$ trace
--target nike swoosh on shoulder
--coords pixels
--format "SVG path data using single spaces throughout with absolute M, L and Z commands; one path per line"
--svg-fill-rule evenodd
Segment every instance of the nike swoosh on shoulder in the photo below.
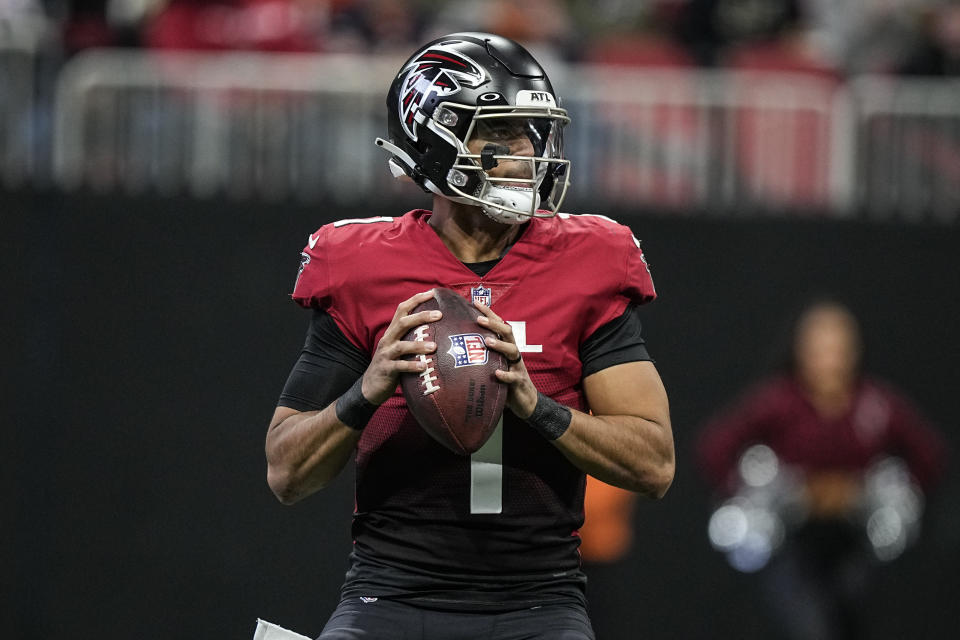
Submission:
M 312 233 L 309 237 L 308 242 L 310 248 L 313 249 L 318 241 L 320 236 L 320 232 L 317 232 L 316 236 L 312 235 Z

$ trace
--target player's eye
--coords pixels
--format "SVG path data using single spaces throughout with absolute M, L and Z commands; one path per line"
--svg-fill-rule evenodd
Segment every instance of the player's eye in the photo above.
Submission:
M 522 139 L 529 140 L 534 149 L 534 155 L 545 155 L 555 128 L 554 122 L 546 118 L 502 118 L 486 118 L 476 120 L 471 139 L 511 146 L 514 141 Z
M 523 119 L 515 119 L 499 118 L 478 121 L 475 136 L 482 139 L 492 141 L 507 141 L 523 137 L 527 137 L 529 134 L 527 121 Z

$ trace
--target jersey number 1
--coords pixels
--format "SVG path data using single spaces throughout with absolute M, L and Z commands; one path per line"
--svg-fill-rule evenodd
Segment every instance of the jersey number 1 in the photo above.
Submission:
M 503 420 L 502 415 L 496 428 L 484 445 L 471 455 L 470 466 L 471 479 L 470 484 L 470 514 L 498 514 L 502 512 L 502 501 L 503 471 L 502 458 Z
M 498 514 L 502 512 L 503 467 L 502 463 L 503 419 L 502 416 L 492 435 L 483 446 L 471 456 L 470 514 Z M 531 345 L 526 343 L 526 321 L 508 321 L 514 331 L 514 339 L 522 353 L 542 353 L 542 345 Z

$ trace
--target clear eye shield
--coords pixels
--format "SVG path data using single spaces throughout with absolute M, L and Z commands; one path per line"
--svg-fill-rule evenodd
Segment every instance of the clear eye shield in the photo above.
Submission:
M 562 129 L 569 120 L 564 110 L 553 107 L 529 107 L 497 106 L 472 108 L 447 103 L 436 110 L 438 123 L 451 125 L 448 139 L 456 138 L 457 159 L 447 176 L 448 186 L 464 201 L 481 207 L 487 215 L 500 222 L 516 224 L 533 217 L 551 217 L 556 214 L 569 185 L 569 161 L 563 158 Z M 453 133 L 452 126 L 457 124 L 461 117 L 471 117 L 470 125 L 460 138 Z M 475 185 L 471 193 L 463 189 L 469 185 Z

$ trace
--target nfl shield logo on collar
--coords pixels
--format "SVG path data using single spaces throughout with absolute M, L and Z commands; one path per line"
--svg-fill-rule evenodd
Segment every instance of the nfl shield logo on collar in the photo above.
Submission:
M 474 303 L 478 303 L 488 307 L 490 307 L 492 303 L 492 293 L 490 288 L 486 288 L 481 285 L 471 288 L 471 296 Z
M 465 366 L 481 365 L 486 364 L 488 358 L 488 354 L 483 337 L 479 334 L 459 334 L 448 336 L 451 342 L 451 346 L 447 353 L 454 357 L 456 369 Z

